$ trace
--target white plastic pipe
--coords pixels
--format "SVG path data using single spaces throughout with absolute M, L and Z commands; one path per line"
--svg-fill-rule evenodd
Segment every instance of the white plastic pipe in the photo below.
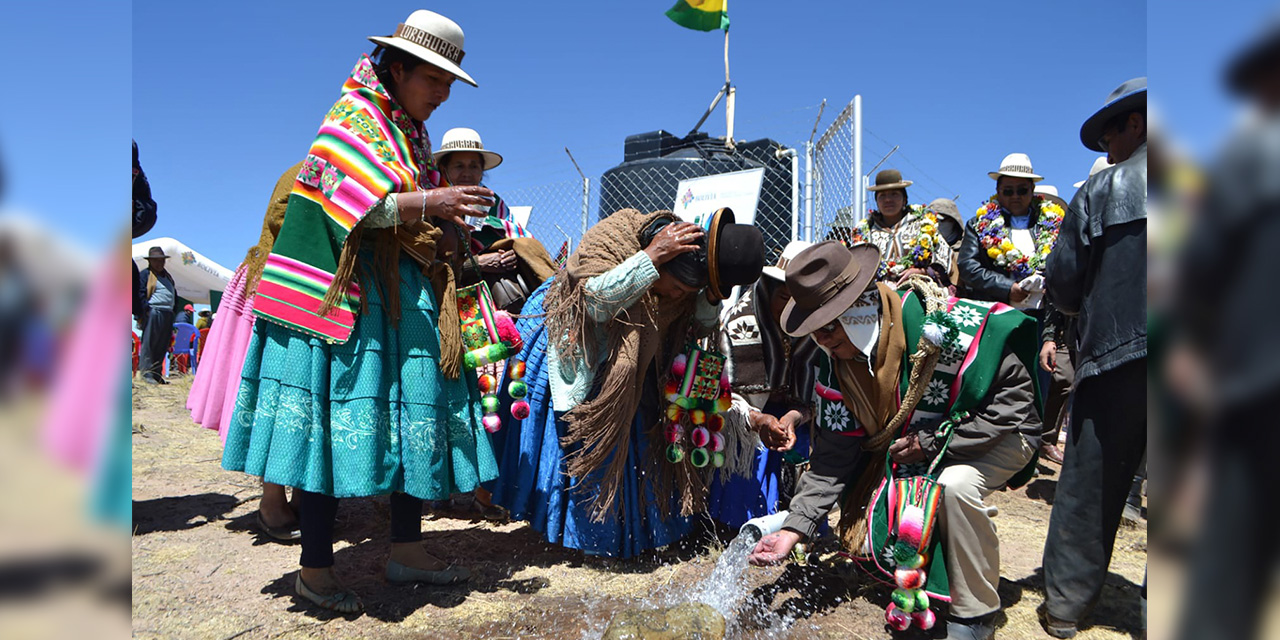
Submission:
M 745 534 L 752 537 L 757 541 L 765 536 L 780 530 L 789 512 L 784 510 L 771 515 L 759 517 L 748 521 L 741 527 L 739 535 Z

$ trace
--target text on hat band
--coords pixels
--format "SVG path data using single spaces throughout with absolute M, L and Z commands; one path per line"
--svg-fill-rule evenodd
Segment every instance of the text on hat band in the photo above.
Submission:
M 419 45 L 440 55 L 455 64 L 460 64 L 465 54 L 459 47 L 433 34 L 401 22 L 392 36 L 397 37 Z

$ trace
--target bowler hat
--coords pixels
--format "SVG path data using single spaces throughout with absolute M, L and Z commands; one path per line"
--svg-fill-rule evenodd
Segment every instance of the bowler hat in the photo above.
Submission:
M 909 180 L 903 180 L 900 170 L 895 169 L 885 169 L 876 174 L 875 185 L 866 188 L 869 191 L 874 192 L 898 189 L 905 189 L 914 183 Z
M 1098 143 L 1104 132 L 1106 125 L 1116 116 L 1137 109 L 1145 110 L 1147 102 L 1147 77 L 1139 77 L 1124 82 L 1111 93 L 1102 107 L 1085 121 L 1081 128 L 1080 137 L 1082 144 L 1089 150 L 1106 153 L 1107 151 Z
M 874 279 L 879 265 L 880 255 L 878 248 L 870 244 L 861 244 L 849 249 L 837 241 L 824 241 L 804 250 L 789 263 L 786 270 L 786 282 L 792 298 L 784 308 L 781 318 L 782 329 L 788 334 L 796 337 L 808 334 L 838 318 L 853 305 Z
M 706 225 L 709 290 L 712 298 L 719 300 L 727 298 L 731 294 L 733 286 L 752 284 L 759 278 L 763 268 L 765 258 L 762 233 L 752 225 L 736 224 L 733 212 L 728 208 L 721 208 L 708 218 Z
M 147 259 L 166 259 L 171 256 L 166 255 L 161 247 L 157 246 L 153 246 L 148 249 Z

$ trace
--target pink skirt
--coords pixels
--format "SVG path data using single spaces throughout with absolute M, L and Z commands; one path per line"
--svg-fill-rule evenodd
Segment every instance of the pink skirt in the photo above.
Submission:
M 241 379 L 241 374 L 253 331 L 253 299 L 246 300 L 243 294 L 246 267 L 243 263 L 237 270 L 226 289 L 207 339 L 186 404 L 194 422 L 212 430 L 217 430 L 224 445 Z

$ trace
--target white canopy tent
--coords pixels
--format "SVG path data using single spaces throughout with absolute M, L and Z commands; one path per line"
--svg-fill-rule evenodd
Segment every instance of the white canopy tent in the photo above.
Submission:
M 140 270 L 148 267 L 146 257 L 150 247 L 159 246 L 169 257 L 165 269 L 173 276 L 179 296 L 195 303 L 210 304 L 215 291 L 219 297 L 232 278 L 233 272 L 173 238 L 164 237 L 138 242 L 132 245 L 132 256 Z

